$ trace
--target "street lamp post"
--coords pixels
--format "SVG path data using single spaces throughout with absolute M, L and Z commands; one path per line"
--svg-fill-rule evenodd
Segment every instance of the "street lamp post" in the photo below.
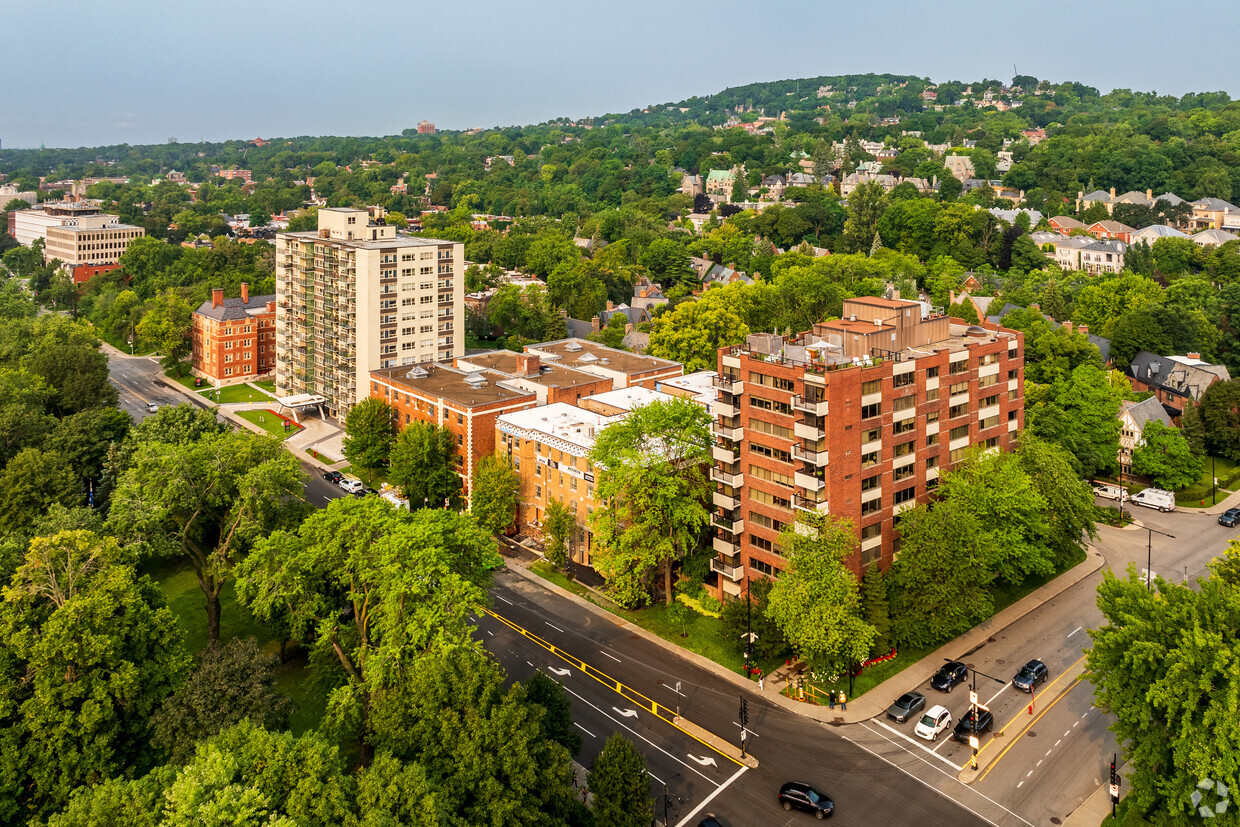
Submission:
M 1145 526 L 1142 526 L 1147 532 L 1147 567 L 1146 571 L 1147 591 L 1152 590 L 1152 534 L 1157 533 L 1168 538 L 1175 539 L 1174 535 Z
M 663 809 L 663 825 L 666 827 L 669 823 L 669 805 L 674 797 L 678 805 L 684 802 L 679 796 L 672 796 L 669 791 L 667 783 L 681 776 L 677 773 L 663 783 L 662 803 Z
M 971 677 L 970 704 L 971 712 L 970 712 L 972 732 L 969 741 L 971 749 L 970 767 L 974 770 L 978 768 L 977 759 L 979 749 L 978 730 L 977 732 L 979 706 L 977 700 L 977 689 L 976 680 L 979 675 L 1001 684 L 1007 684 L 1006 680 L 982 673 L 975 669 L 970 669 Z M 952 662 L 950 658 L 944 658 L 948 662 Z M 980 709 L 989 711 L 984 706 Z

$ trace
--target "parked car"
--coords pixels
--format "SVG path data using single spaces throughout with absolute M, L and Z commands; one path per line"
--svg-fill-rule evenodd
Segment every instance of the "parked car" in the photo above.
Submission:
M 802 782 L 787 782 L 780 788 L 778 799 L 780 804 L 786 810 L 799 809 L 811 812 L 820 820 L 833 814 L 834 806 L 832 799 L 809 784 Z
M 1240 508 L 1231 508 L 1222 513 L 1218 518 L 1218 523 L 1230 527 L 1235 527 L 1240 520 Z
M 157 412 L 159 407 L 158 403 L 152 401 L 146 403 L 145 408 L 148 413 L 153 413 Z
M 968 744 L 970 736 L 974 734 L 973 723 L 973 709 L 970 708 L 957 723 L 954 729 L 952 737 L 959 742 Z M 977 713 L 977 722 L 976 733 L 989 732 L 993 726 L 993 716 L 989 710 L 979 709 Z
M 705 818 L 699 822 L 698 827 L 723 827 L 722 823 L 719 821 L 713 813 L 708 813 Z
M 1096 496 L 1108 499 L 1128 501 L 1129 497 L 1127 491 L 1119 485 L 1104 483 L 1094 483 L 1092 487 Z
M 950 692 L 954 686 L 967 680 L 968 674 L 967 667 L 961 662 L 949 662 L 938 670 L 931 679 L 931 686 L 936 690 L 944 692 Z
M 941 705 L 936 705 L 924 714 L 916 726 L 914 731 L 917 736 L 927 740 L 935 741 L 939 735 L 951 724 L 952 718 L 949 711 Z
M 1164 512 L 1174 511 L 1176 507 L 1174 495 L 1170 491 L 1152 488 L 1148 488 L 1134 494 L 1129 500 L 1134 504 L 1157 509 Z
M 899 723 L 903 723 L 909 720 L 916 713 L 924 708 L 926 699 L 922 693 L 913 691 L 906 693 L 896 700 L 887 710 L 886 715 Z
M 1049 671 L 1045 664 L 1039 660 L 1034 659 L 1025 664 L 1013 679 L 1012 683 L 1015 689 L 1032 693 L 1035 687 L 1048 679 Z
M 341 472 L 334 470 L 328 470 L 322 473 L 323 479 L 333 484 L 339 485 L 344 476 Z
M 364 483 L 358 478 L 349 474 L 345 474 L 337 484 L 344 490 L 350 493 L 359 494 L 365 490 Z

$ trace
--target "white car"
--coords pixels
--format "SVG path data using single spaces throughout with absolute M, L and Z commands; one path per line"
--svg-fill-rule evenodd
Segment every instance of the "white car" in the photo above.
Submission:
M 147 402 L 145 407 L 148 413 L 154 413 L 158 411 L 159 407 L 158 403 L 154 402 Z
M 951 725 L 952 719 L 950 712 L 943 705 L 936 705 L 927 711 L 918 722 L 914 731 L 917 736 L 927 740 L 935 741 L 940 733 L 944 731 Z

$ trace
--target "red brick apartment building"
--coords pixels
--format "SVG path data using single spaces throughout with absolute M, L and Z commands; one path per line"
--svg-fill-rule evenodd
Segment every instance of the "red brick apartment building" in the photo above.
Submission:
M 1023 426 L 1023 334 L 995 325 L 973 326 L 931 312 L 918 302 L 866 297 L 845 301 L 842 319 L 818 324 L 798 336 L 750 335 L 744 345 L 719 350 L 713 478 L 718 485 L 714 498 L 714 589 L 721 599 L 742 594 L 749 577 L 777 575 L 786 566 L 778 545 L 778 532 L 802 511 L 819 511 L 853 520 L 860 549 L 846 562 L 858 577 L 872 564 L 889 567 L 899 547 L 897 530 L 900 513 L 930 498 L 942 473 L 975 445 L 1010 450 Z
M 211 301 L 202 303 L 192 316 L 192 373 L 220 385 L 246 381 L 270 374 L 275 370 L 275 295 L 250 296 L 247 283 L 241 283 L 241 298 L 225 299 L 223 288 L 213 289 Z
M 496 420 L 500 415 L 535 407 L 538 403 L 535 392 L 513 385 L 506 374 L 493 370 L 476 370 L 468 372 L 438 362 L 370 371 L 370 396 L 383 400 L 395 409 L 400 429 L 416 421 L 427 422 L 448 429 L 456 438 L 455 470 L 463 480 L 463 491 L 468 499 L 473 470 L 483 456 L 495 453 Z

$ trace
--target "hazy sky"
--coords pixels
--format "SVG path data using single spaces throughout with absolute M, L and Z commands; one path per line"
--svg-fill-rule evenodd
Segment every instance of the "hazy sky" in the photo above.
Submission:
M 1078 80 L 1105 91 L 1119 87 L 1173 94 L 1220 89 L 1240 94 L 1240 54 L 1235 47 L 1234 1 L 1171 5 L 1144 0 L 1084 3 L 1064 1 L 976 3 L 899 0 L 865 4 L 828 1 L 689 3 L 661 0 L 600 3 L 595 0 L 429 2 L 297 0 L 152 1 L 0 0 L 4 68 L 0 76 L 0 139 L 5 147 L 93 145 L 308 135 L 394 134 L 424 118 L 447 128 L 533 123 L 559 116 L 587 116 L 672 101 L 755 81 L 874 71 L 928 76 L 937 81 L 1012 77 L 1012 68 L 1053 81 Z

